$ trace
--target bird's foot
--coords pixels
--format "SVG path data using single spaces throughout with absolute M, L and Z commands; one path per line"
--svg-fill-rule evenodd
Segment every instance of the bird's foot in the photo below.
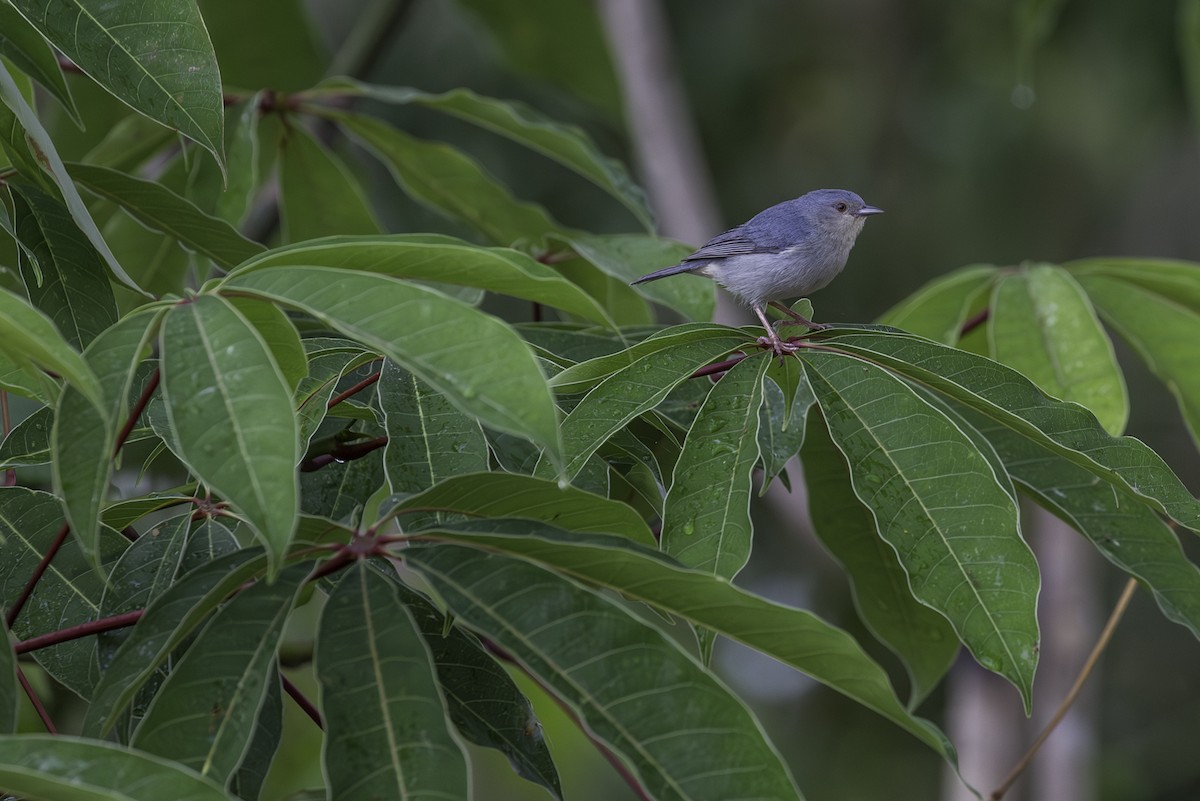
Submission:
M 784 362 L 785 355 L 794 353 L 802 348 L 802 345 L 783 340 L 772 330 L 770 336 L 762 336 L 758 338 L 757 343 L 762 348 L 772 350 L 779 359 L 781 366 Z

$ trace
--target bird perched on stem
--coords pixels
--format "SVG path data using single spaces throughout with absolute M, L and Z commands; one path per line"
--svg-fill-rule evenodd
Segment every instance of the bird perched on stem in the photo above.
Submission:
M 782 304 L 781 300 L 807 295 L 826 286 L 844 268 L 850 251 L 868 216 L 882 213 L 881 209 L 866 204 L 860 196 L 850 191 L 821 189 L 770 207 L 743 224 L 718 235 L 678 264 L 655 271 L 632 282 L 638 284 L 682 273 L 696 273 L 710 277 L 752 308 L 768 333 L 758 341 L 761 345 L 771 347 L 779 356 L 796 351 L 799 346 L 782 340 L 765 314 L 765 306 L 770 305 L 784 312 L 795 321 L 812 329 L 828 327 L 811 321 Z

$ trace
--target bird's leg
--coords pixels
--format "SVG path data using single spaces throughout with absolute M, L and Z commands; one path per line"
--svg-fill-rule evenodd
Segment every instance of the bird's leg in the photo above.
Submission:
M 792 343 L 783 341 L 765 315 L 761 305 L 756 305 L 752 307 L 767 332 L 767 336 L 758 338 L 758 345 L 771 347 L 782 363 L 785 355 L 796 352 L 801 346 Z
M 796 322 L 809 328 L 815 330 L 821 330 L 831 327 L 826 324 L 817 323 L 806 318 L 785 305 L 777 301 L 770 301 L 769 305 L 783 312 Z

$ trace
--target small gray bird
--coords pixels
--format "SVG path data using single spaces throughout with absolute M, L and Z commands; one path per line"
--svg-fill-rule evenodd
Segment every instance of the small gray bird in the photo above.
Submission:
M 826 286 L 845 266 L 850 251 L 868 216 L 882 213 L 881 209 L 866 204 L 860 196 L 850 191 L 821 189 L 768 208 L 745 223 L 718 235 L 678 264 L 655 271 L 632 282 L 638 284 L 682 273 L 698 273 L 712 278 L 752 308 L 768 333 L 758 341 L 764 346 L 769 345 L 780 356 L 798 349 L 797 345 L 783 341 L 765 315 L 765 305 L 769 304 L 784 312 L 797 322 L 815 330 L 827 327 L 810 321 L 778 301 L 806 295 Z

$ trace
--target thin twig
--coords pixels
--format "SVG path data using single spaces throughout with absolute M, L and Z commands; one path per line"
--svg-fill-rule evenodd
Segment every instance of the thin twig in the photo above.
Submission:
M 26 675 L 19 665 L 17 665 L 17 673 L 18 679 L 26 695 L 29 699 L 47 731 L 51 734 L 57 734 L 58 731 L 36 692 L 29 681 Z
M 50 546 L 6 616 L 7 627 L 11 630 L 21 610 L 31 596 L 34 589 L 50 563 L 61 547 L 70 531 L 69 523 L 64 522 L 55 539 Z
M 1045 741 L 1061 721 L 1075 701 L 1086 680 L 1093 671 L 1128 606 L 1137 585 L 1136 579 L 1130 578 L 1127 582 L 1094 647 L 1071 688 L 1051 719 L 1022 758 L 1017 763 L 997 789 L 989 795 L 988 801 L 999 801 L 1018 779 L 1022 773 L 1026 769 Z
M 119 433 L 115 442 L 113 456 L 117 456 L 150 401 L 153 394 L 159 385 L 161 378 L 161 372 L 156 369 L 140 395 L 122 429 Z
M 322 718 L 317 708 L 302 692 L 297 686 L 293 683 L 280 671 L 279 676 L 284 690 L 320 729 L 324 730 Z
M 335 445 L 330 452 L 316 455 L 301 462 L 298 469 L 302 472 L 313 472 L 335 462 L 341 462 L 352 461 L 364 457 L 375 450 L 388 444 L 388 436 L 381 436 L 367 441 Z
M 87 636 L 134 625 L 144 614 L 144 608 L 117 615 L 99 619 L 34 637 L 15 643 L 14 650 L 18 655 Z
M 990 307 L 986 307 L 962 324 L 959 334 L 960 338 L 965 336 L 988 320 L 990 313 Z
M 375 372 L 348 389 L 332 397 L 327 404 L 327 410 L 332 409 L 339 404 L 377 382 L 381 376 L 381 370 Z

